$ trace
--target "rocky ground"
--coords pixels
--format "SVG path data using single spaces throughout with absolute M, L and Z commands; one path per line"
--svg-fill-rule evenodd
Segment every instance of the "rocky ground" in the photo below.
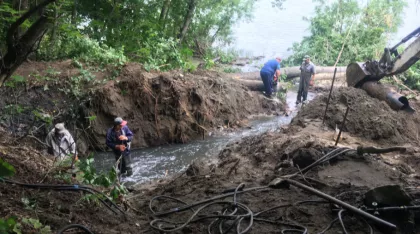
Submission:
M 19 217 L 38 217 L 41 222 L 55 230 L 70 223 L 83 224 L 96 233 L 163 233 L 163 229 L 181 233 L 374 233 L 396 233 L 392 228 L 388 228 L 327 202 L 314 194 L 290 183 L 279 183 L 276 188 L 268 187 L 275 178 L 291 179 L 327 194 L 358 208 L 365 208 L 416 205 L 420 198 L 419 172 L 420 168 L 418 138 L 420 118 L 418 114 L 410 115 L 403 112 L 395 112 L 383 102 L 369 97 L 364 91 L 351 88 L 341 88 L 334 91 L 325 123 L 321 124 L 327 93 L 322 93 L 310 103 L 300 108 L 299 112 L 290 125 L 257 136 L 245 138 L 229 145 L 220 153 L 216 162 L 196 161 L 185 171 L 177 175 L 136 186 L 132 192 L 118 203 L 126 212 L 126 216 L 112 214 L 106 207 L 82 199 L 82 193 L 32 190 L 0 183 L 1 218 L 13 214 Z M 135 67 L 127 66 L 120 74 L 121 82 L 107 83 L 95 89 L 91 110 L 100 107 L 101 112 L 94 112 L 103 127 L 109 122 L 107 116 L 115 115 L 115 110 L 126 112 L 129 122 L 135 122 L 141 119 L 148 122 L 150 130 L 146 138 L 171 134 L 172 128 L 158 127 L 175 122 L 180 126 L 188 126 L 193 129 L 191 136 L 200 136 L 202 128 L 239 122 L 252 112 L 272 112 L 273 107 L 265 104 L 265 99 L 244 89 L 232 96 L 230 91 L 239 89 L 234 81 L 225 81 L 216 74 L 200 73 L 200 81 L 187 85 L 197 75 L 161 74 L 144 73 Z M 15 166 L 18 172 L 14 179 L 29 183 L 62 183 L 49 170 L 52 160 L 30 147 L 6 145 L 9 138 L 3 134 L 0 138 L 2 158 Z M 398 233 L 419 233 L 419 217 L 416 211 L 379 211 L 375 215 L 398 226 Z M 358 146 L 369 146 L 384 148 L 399 146 L 405 148 L 389 153 L 357 153 Z M 340 126 L 348 104 L 350 109 L 340 143 L 335 147 L 336 126 Z M 307 166 L 336 149 L 339 154 L 306 171 Z M 158 126 L 154 117 L 157 108 L 160 115 Z M 153 97 L 160 97 L 158 108 L 152 105 L 157 100 Z M 414 99 L 413 107 L 418 110 L 420 103 Z M 222 118 L 214 118 L 223 109 Z M 200 113 L 200 118 L 190 118 L 196 113 Z M 177 101 L 188 104 L 184 109 Z M 383 186 L 389 186 L 370 192 L 368 191 Z M 345 148 L 354 149 L 340 153 Z M 193 120 L 205 119 L 204 123 Z M 218 111 L 213 109 L 221 103 Z M 128 90 L 123 95 L 119 90 Z M 236 106 L 245 110 L 235 110 Z M 132 77 L 126 74 L 139 74 Z M 134 114 L 141 110 L 143 114 Z M 94 129 L 103 129 L 92 125 Z

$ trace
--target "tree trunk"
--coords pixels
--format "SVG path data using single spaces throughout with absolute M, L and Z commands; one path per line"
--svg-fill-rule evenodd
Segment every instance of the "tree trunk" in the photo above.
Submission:
M 55 48 L 55 44 L 58 24 L 58 10 L 56 4 L 57 3 L 53 3 L 55 7 L 54 8 L 54 12 L 53 25 L 51 29 L 50 47 L 50 49 L 54 49 Z
M 74 0 L 74 1 L 72 9 L 71 20 L 71 24 L 74 26 L 76 26 L 77 9 L 77 0 Z
M 194 12 L 196 5 L 196 1 L 198 0 L 190 0 L 188 6 L 188 10 L 185 18 L 184 23 L 181 29 L 181 31 L 179 37 L 180 43 L 182 43 L 183 39 L 184 39 L 187 32 L 190 24 L 193 18 Z
M 51 23 L 50 17 L 42 16 L 34 23 L 31 26 L 21 37 L 17 37 L 16 33 L 22 23 L 34 14 L 38 12 L 44 8 L 49 4 L 57 0 L 47 0 L 42 3 L 31 9 L 14 22 L 10 27 L 7 33 L 6 41 L 7 43 L 7 52 L 4 57 L 0 58 L 0 88 L 4 83 L 13 73 L 26 59 L 29 54 L 34 51 L 34 46 L 39 42 Z
M 165 1 L 162 8 L 160 16 L 159 21 L 162 26 L 163 27 L 164 27 L 164 23 L 166 19 L 167 14 L 171 3 L 171 0 L 165 0 Z
M 300 76 L 300 72 L 299 68 L 301 67 L 295 66 L 297 67 L 293 67 L 281 68 L 281 74 L 286 74 L 286 79 L 292 79 Z M 246 73 L 238 73 L 231 75 L 234 77 L 238 77 L 241 79 L 255 80 L 259 80 L 260 78 L 260 72 L 250 72 Z M 334 67 L 316 67 L 316 74 L 323 73 L 329 73 L 333 74 L 334 72 Z M 346 67 L 337 67 L 337 74 L 344 73 L 346 72 Z

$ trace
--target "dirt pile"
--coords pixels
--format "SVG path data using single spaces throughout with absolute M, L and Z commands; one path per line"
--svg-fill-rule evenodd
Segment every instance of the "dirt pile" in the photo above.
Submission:
M 284 108 L 282 103 L 268 100 L 259 93 L 250 91 L 233 79 L 228 79 L 219 73 L 202 71 L 185 74 L 179 71 L 175 71 L 164 73 L 147 73 L 137 64 L 129 64 L 122 70 L 117 82 L 110 82 L 96 90 L 93 96 L 92 105 L 88 108 L 91 114 L 97 116 L 92 125 L 98 144 L 104 143 L 106 129 L 112 125 L 112 121 L 115 116 L 121 116 L 128 120 L 129 126 L 135 135 L 133 143 L 134 147 L 154 146 L 169 143 L 183 143 L 206 136 L 217 127 L 235 128 L 245 126 L 244 122 L 250 115 L 259 113 L 270 114 L 278 114 Z
M 333 91 L 325 122 L 327 126 L 333 129 L 341 126 L 347 106 L 351 106 L 349 112 L 345 126 L 344 131 L 360 137 L 391 144 L 398 144 L 406 142 L 419 142 L 420 118 L 417 113 L 412 114 L 401 111 L 397 112 L 393 110 L 384 102 L 369 96 L 364 90 L 353 88 L 340 88 Z M 326 103 L 328 98 L 328 93 L 317 97 L 300 111 L 296 117 L 292 121 L 292 125 L 304 126 L 304 122 L 318 121 L 322 121 L 323 115 L 326 107 Z
M 128 120 L 130 128 L 135 135 L 132 147 L 144 147 L 160 145 L 168 143 L 183 143 L 206 136 L 216 128 L 232 130 L 246 125 L 247 119 L 253 114 L 282 114 L 284 109 L 283 103 L 267 99 L 259 92 L 252 92 L 235 80 L 227 77 L 223 73 L 200 71 L 189 73 L 174 71 L 164 73 L 145 71 L 140 64 L 130 63 L 119 69 L 95 67 L 79 64 L 67 59 L 67 61 L 47 63 L 43 62 L 24 63 L 15 74 L 24 78 L 24 82 L 18 82 L 1 88 L 0 101 L 0 126 L 20 140 L 24 136 L 36 137 L 42 141 L 55 123 L 64 121 L 76 140 L 80 152 L 86 152 L 89 146 L 104 149 L 106 130 L 112 126 L 112 120 L 118 115 Z M 49 118 L 45 120 L 34 114 L 35 112 Z
M 141 185 L 133 197 L 141 195 L 141 199 L 133 198 L 132 202 L 138 204 L 137 209 L 147 211 L 148 215 L 153 216 L 153 212 L 149 209 L 149 203 L 152 198 L 151 206 L 154 212 L 164 212 L 181 208 L 188 204 L 199 204 L 192 207 L 196 211 L 202 209 L 199 213 L 200 217 L 210 216 L 215 217 L 226 209 L 230 212 L 228 203 L 234 201 L 234 196 L 213 200 L 209 202 L 223 201 L 221 207 L 215 204 L 204 207 L 206 203 L 199 203 L 207 199 L 212 199 L 234 191 L 242 182 L 246 186 L 240 190 L 260 188 L 236 195 L 237 204 L 246 205 L 254 214 L 254 221 L 250 233 L 274 233 L 291 228 L 301 230 L 308 227 L 308 233 L 319 233 L 332 224 L 328 233 L 341 233 L 342 229 L 337 219 L 337 210 L 334 205 L 320 202 L 320 198 L 306 191 L 294 187 L 278 189 L 263 189 L 276 178 L 297 173 L 296 180 L 357 207 L 363 206 L 365 201 L 365 193 L 376 187 L 397 184 L 405 188 L 415 199 L 420 196 L 408 188 L 420 184 L 413 178 L 418 175 L 420 168 L 417 164 L 411 173 L 404 173 L 400 168 L 407 165 L 404 160 L 389 162 L 397 156 L 412 160 L 418 155 L 419 149 L 413 149 L 401 154 L 367 155 L 361 156 L 351 152 L 339 156 L 306 173 L 299 173 L 304 166 L 335 149 L 333 141 L 303 129 L 302 131 L 285 134 L 281 132 L 268 133 L 257 137 L 249 137 L 229 145 L 221 152 L 218 163 L 194 162 L 185 173 L 166 180 L 161 180 L 150 185 Z M 222 225 L 211 218 L 200 220 L 197 216 L 198 221 L 189 223 L 180 230 L 190 233 L 205 233 L 209 228 L 213 230 L 227 230 L 231 222 L 225 221 Z M 369 233 L 369 226 L 356 216 L 343 213 L 344 225 L 349 233 Z M 179 226 L 188 220 L 195 211 L 187 211 L 155 217 L 173 223 L 172 228 Z M 377 228 L 374 223 L 368 222 L 377 233 L 387 233 Z M 245 229 L 249 223 L 246 219 L 242 221 L 241 228 Z M 145 231 L 159 233 L 147 226 Z M 176 201 L 164 196 L 180 199 Z

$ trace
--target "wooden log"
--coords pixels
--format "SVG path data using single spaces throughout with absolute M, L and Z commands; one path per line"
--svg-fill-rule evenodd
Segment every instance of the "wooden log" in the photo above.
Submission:
M 250 72 L 246 73 L 234 73 L 230 76 L 233 78 L 241 79 L 254 80 L 260 80 L 260 72 Z M 300 76 L 300 72 L 299 67 L 285 67 L 287 68 L 282 68 L 281 71 L 282 74 L 286 74 L 287 78 L 285 79 L 292 79 Z M 334 67 L 316 67 L 316 74 L 326 73 L 330 73 L 333 74 L 334 72 Z M 346 67 L 337 67 L 337 73 L 345 73 L 346 71 Z M 331 78 L 332 80 L 332 75 Z
M 264 86 L 262 81 L 261 79 L 257 80 L 243 79 L 238 79 L 240 83 L 246 86 L 249 90 L 254 91 L 262 91 L 264 90 Z M 315 78 L 315 82 L 323 80 L 332 80 L 333 76 L 333 74 L 327 73 L 320 73 L 322 74 L 317 74 Z M 345 73 L 337 73 L 336 78 L 337 79 L 345 79 Z

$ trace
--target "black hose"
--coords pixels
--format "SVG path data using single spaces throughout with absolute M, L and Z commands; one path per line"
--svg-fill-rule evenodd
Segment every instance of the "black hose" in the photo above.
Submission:
M 111 207 L 114 207 L 123 214 L 125 214 L 117 205 L 104 194 L 101 192 L 93 188 L 81 185 L 65 185 L 43 184 L 28 184 L 3 178 L 1 180 L 5 182 L 5 183 L 18 185 L 26 188 L 35 189 L 59 190 L 64 191 L 83 191 L 97 196 L 98 200 L 103 204 L 111 211 L 115 214 L 117 214 L 117 212 Z M 107 204 L 110 203 L 111 205 Z
M 201 211 L 208 207 L 216 205 L 227 205 L 231 204 L 231 202 L 225 201 L 220 201 L 218 202 L 213 202 L 205 205 L 199 208 L 192 214 L 188 220 L 181 225 L 177 227 L 172 228 L 170 227 L 166 228 L 161 224 L 166 223 L 171 223 L 161 219 L 156 219 L 150 222 L 150 226 L 155 229 L 164 232 L 171 232 L 180 230 L 192 222 L 196 222 L 200 220 L 214 218 L 220 218 L 231 219 L 233 220 L 239 217 L 249 218 L 250 220 L 250 224 L 245 230 L 238 232 L 241 233 L 245 233 L 251 229 L 253 221 L 253 214 L 251 210 L 245 205 L 240 203 L 237 203 L 237 207 L 242 209 L 243 210 L 247 211 L 247 214 L 239 215 L 211 215 L 203 217 L 201 217 L 195 220 L 194 219 L 198 214 Z M 156 224 L 160 222 L 160 225 Z
M 303 234 L 307 234 L 308 232 L 307 228 L 299 224 L 293 224 L 285 222 L 279 221 L 270 220 L 266 219 L 257 218 L 253 219 L 256 221 L 268 223 L 278 225 L 288 226 L 294 228 L 292 229 L 288 229 L 282 230 L 282 233 L 289 231 L 293 230 L 295 231 L 299 231 Z
M 71 224 L 69 225 L 68 225 L 64 227 L 57 232 L 57 234 L 61 234 L 68 230 L 73 229 L 78 229 L 82 230 L 86 233 L 91 234 L 95 234 L 86 227 L 82 225 L 78 224 Z
M 323 234 L 332 228 L 334 224 L 338 221 L 338 218 L 335 219 L 322 231 L 317 234 Z
M 345 210 L 343 209 L 339 211 L 338 214 L 338 218 L 339 220 L 344 233 L 344 234 L 348 234 L 348 233 L 345 227 L 344 222 L 342 218 L 342 214 Z
M 158 217 L 180 212 L 187 210 L 200 205 L 231 196 L 235 194 L 235 192 L 230 192 L 232 193 L 228 193 L 216 196 L 215 197 L 204 200 L 191 204 L 180 207 L 174 208 L 169 211 L 161 212 L 156 212 L 152 211 L 154 216 Z M 245 190 L 236 192 L 236 194 L 240 194 L 252 191 L 256 191 L 261 190 L 261 191 L 266 190 L 270 190 L 272 189 L 267 186 L 262 186 L 264 187 L 257 187 L 246 189 Z M 163 196 L 158 196 L 154 197 L 150 200 L 149 206 L 150 208 L 152 202 L 158 198 Z

